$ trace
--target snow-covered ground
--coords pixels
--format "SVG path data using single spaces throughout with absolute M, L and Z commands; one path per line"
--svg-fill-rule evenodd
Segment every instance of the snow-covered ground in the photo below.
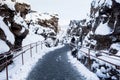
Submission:
M 13 60 L 13 63 L 10 65 L 9 65 L 8 69 L 9 73 L 8 71 L 9 76 L 9 80 L 25 80 L 27 76 L 32 69 L 40 58 L 41 60 L 43 56 L 50 51 L 56 49 L 56 48 L 60 48 L 61 46 L 49 48 L 45 47 L 45 46 L 43 43 L 42 46 L 40 44 L 37 48 L 38 48 L 37 51 L 38 50 L 36 54 L 36 47 L 35 49 L 34 47 L 32 50 L 32 54 L 33 52 L 32 56 L 33 55 L 31 59 L 30 52 L 31 51 L 26 51 L 28 52 L 24 53 L 24 65 L 22 65 L 22 59 L 21 55 Z M 36 35 L 31 32 L 23 41 L 23 46 L 27 45 L 31 43 L 33 43 L 38 41 L 42 41 L 44 40 L 43 37 L 42 37 L 38 35 Z M 6 80 L 6 70 L 2 70 L 4 71 L 0 72 L 0 80 Z M 17 54 L 21 53 L 19 52 L 17 53 L 15 54 Z
M 28 62 L 24 64 L 26 65 L 24 65 L 20 67 L 19 67 L 17 71 L 14 72 L 16 73 L 13 73 L 10 77 L 9 75 L 10 80 L 26 80 L 27 77 L 29 73 L 35 65 L 40 58 L 41 60 L 43 56 L 50 51 L 54 50 L 54 49 L 62 47 L 62 46 L 55 47 L 51 48 L 46 48 L 44 45 L 43 49 L 38 52 L 39 53 L 34 54 L 34 56 L 30 59 L 27 61 L 25 62 Z
M 43 44 L 41 49 L 41 45 L 38 46 L 38 50 L 36 54 L 36 50 L 34 47 L 32 51 L 33 55 L 31 59 L 30 55 L 30 51 L 28 51 L 25 53 L 24 54 L 24 65 L 22 65 L 22 60 L 21 55 L 13 60 L 13 64 L 12 64 L 8 67 L 9 73 L 8 71 L 9 75 L 9 80 L 26 80 L 27 77 L 29 73 L 35 65 L 40 58 L 41 60 L 43 56 L 50 51 L 51 51 L 58 48 L 62 47 L 64 45 L 60 45 L 56 47 L 48 48 L 43 45 L 45 44 Z M 77 68 L 80 73 L 81 74 L 86 77 L 87 80 L 99 80 L 96 75 L 91 72 L 84 66 L 78 61 L 70 55 L 68 55 L 68 56 L 70 60 L 69 60 L 73 65 L 74 66 Z M 32 29 L 30 29 L 30 33 L 29 34 L 23 41 L 23 46 L 27 45 L 31 43 L 39 41 L 39 40 L 42 41 L 44 40 L 43 37 L 42 37 L 38 35 L 36 35 L 32 33 Z M 58 34 L 57 38 L 59 38 L 59 40 L 62 40 L 66 34 L 66 29 L 67 31 L 68 26 L 63 26 L 60 28 L 60 32 Z M 6 80 L 6 72 L 4 69 L 1 73 L 0 71 L 0 80 Z
M 59 45 L 61 46 L 51 48 L 47 48 L 44 46 L 43 45 L 43 49 L 39 49 L 39 51 L 37 54 L 34 49 L 33 54 L 34 52 L 34 54 L 32 58 L 29 57 L 28 59 L 29 53 L 29 52 L 24 54 L 27 54 L 23 57 L 27 58 L 25 59 L 25 63 L 26 64 L 22 65 L 21 60 L 21 56 L 14 60 L 14 64 L 10 65 L 9 68 L 9 80 L 26 80 L 27 77 L 29 73 L 35 65 L 40 58 L 41 60 L 43 56 L 50 51 L 51 51 L 58 48 L 62 47 L 62 45 Z M 73 56 L 69 53 L 71 52 L 68 52 L 68 56 L 69 60 L 74 67 L 75 65 L 75 69 L 76 67 L 77 69 L 80 73 L 81 74 L 87 79 L 85 80 L 99 80 L 99 79 L 95 74 L 91 72 L 82 64 L 75 58 L 73 58 Z M 2 75 L 2 77 L 0 77 L 1 78 L 0 80 L 5 80 L 5 71 L 3 71 L 0 75 Z
M 99 80 L 99 79 L 96 74 L 95 74 L 90 71 L 82 64 L 76 59 L 78 58 L 74 58 L 69 51 L 68 54 L 69 61 L 80 73 L 80 74 L 86 78 L 86 80 Z

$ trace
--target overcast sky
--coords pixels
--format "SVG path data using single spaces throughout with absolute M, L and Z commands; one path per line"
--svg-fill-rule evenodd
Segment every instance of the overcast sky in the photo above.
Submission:
M 93 0 L 28 0 L 28 1 L 31 5 L 32 9 L 36 10 L 42 13 L 45 12 L 52 13 L 50 14 L 55 13 L 57 13 L 58 14 L 60 18 L 60 22 L 64 22 L 64 23 L 69 20 L 74 19 L 81 19 L 85 17 L 89 11 L 90 7 L 90 2 Z

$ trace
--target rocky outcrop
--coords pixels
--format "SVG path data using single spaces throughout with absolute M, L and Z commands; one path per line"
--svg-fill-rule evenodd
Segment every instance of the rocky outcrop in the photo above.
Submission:
M 32 11 L 27 15 L 26 20 L 26 21 L 28 24 L 28 25 L 32 24 L 30 25 L 40 25 L 40 26 L 52 29 L 56 32 L 54 33 L 56 33 L 60 32 L 58 30 L 58 21 L 59 19 L 57 14 L 52 14 L 52 15 L 48 13 L 39 13 L 36 11 Z
M 44 37 L 45 43 L 46 46 L 49 47 L 55 46 L 57 41 L 58 41 L 57 38 L 57 33 L 59 33 L 58 21 L 59 19 L 57 14 L 42 13 L 38 13 L 37 11 L 32 11 L 27 15 L 26 20 L 27 24 L 30 26 L 29 29 L 33 29 L 34 33 L 36 34 Z
M 18 1 L 15 5 L 15 9 L 17 13 L 18 12 L 19 13 L 20 11 L 20 16 L 24 18 L 25 18 L 26 14 L 27 15 L 31 8 L 29 7 L 31 6 L 25 3 L 18 3 Z
M 68 35 L 75 36 L 82 36 L 80 35 L 86 36 L 91 29 L 92 26 L 88 23 L 90 22 L 85 21 L 87 20 L 85 19 L 81 20 L 71 20 L 69 26 L 70 26 L 67 32 Z
M 46 20 L 48 19 L 43 20 L 39 19 L 38 20 L 38 24 L 42 26 L 51 28 L 52 29 L 57 33 L 58 31 L 58 18 L 56 16 L 52 16 L 51 14 L 51 19 Z
M 30 11 L 30 5 L 29 5 L 25 3 L 21 3 L 13 1 L 13 2 L 10 0 L 7 1 L 10 2 L 13 7 L 11 9 L 11 5 L 10 7 L 9 4 L 8 5 L 6 0 L 3 0 L 0 6 L 0 13 L 1 11 L 0 16 L 3 17 L 3 22 L 4 22 L 6 26 L 8 26 L 10 32 L 14 35 L 15 39 L 14 43 L 10 43 L 9 40 L 8 40 L 4 38 L 4 40 L 8 45 L 9 46 L 11 45 L 15 47 L 10 47 L 10 49 L 15 48 L 21 47 L 22 46 L 21 44 L 23 39 L 24 39 L 28 32 L 27 28 L 25 24 L 23 26 L 23 23 L 25 23 L 23 19 L 24 19 L 26 14 Z M 1 37 L 2 35 L 4 36 L 8 36 L 10 35 L 6 35 L 2 34 L 6 31 L 2 30 L 3 32 L 1 33 Z M 18 38 L 19 36 L 23 36 L 23 38 Z M 25 30 L 22 32 L 21 32 L 24 27 Z M 18 19 L 17 20 L 16 18 L 15 20 L 16 17 L 17 16 Z M 19 23 L 18 20 L 19 18 L 20 20 L 19 19 Z M 16 47 L 17 46 L 19 47 Z
M 6 46 L 8 48 L 4 50 L 6 51 L 0 50 L 0 64 L 2 64 L 7 59 L 9 59 L 13 57 L 13 55 L 11 55 L 11 49 L 12 50 L 14 49 L 21 50 L 22 44 L 23 39 L 26 37 L 29 32 L 31 26 L 33 30 L 34 29 L 35 33 L 36 34 L 40 35 L 44 37 L 46 41 L 45 42 L 46 46 L 50 47 L 54 45 L 54 46 L 57 45 L 58 40 L 56 38 L 57 33 L 59 32 L 58 27 L 58 21 L 59 19 L 57 14 L 51 15 L 47 13 L 45 13 L 41 14 L 35 11 L 32 11 L 30 5 L 24 2 L 17 0 L 1 0 L 0 3 L 0 25 L 0 42 L 4 42 L 2 43 L 0 43 L 0 45 Z M 6 66 L 4 65 L 0 67 L 0 71 Z M 5 55 L 10 55 L 6 58 L 5 59 Z M 2 46 L 0 46 L 0 49 L 2 49 Z M 11 60 L 10 64 L 12 62 Z M 39 24 L 39 28 L 38 26 Z M 52 45 L 51 43 L 52 41 Z M 27 18 L 28 17 L 30 18 Z M 34 25 L 34 28 L 33 27 Z
M 93 33 L 89 38 L 97 41 L 97 44 L 94 45 L 98 48 L 95 48 L 101 50 L 105 49 L 109 49 L 112 44 L 120 41 L 119 35 L 120 33 L 120 18 L 119 20 L 120 14 L 120 3 L 116 2 L 115 0 L 111 0 L 111 5 L 109 1 L 109 4 L 106 0 L 102 2 L 101 0 L 100 1 L 96 1 L 94 0 L 91 4 L 91 8 L 90 17 L 95 21 L 91 24 L 93 25 L 91 30 L 92 30 Z M 103 32 L 107 32 L 105 31 L 98 32 L 100 28 L 102 31 L 102 27 L 100 26 L 106 26 L 104 27 L 108 28 L 109 31 L 106 33 L 101 33 Z
M 1 0 L 0 3 L 0 25 L 1 23 L 0 28 L 0 40 L 4 41 L 6 43 L 4 44 L 0 43 L 0 45 L 3 45 L 3 47 L 6 46 L 8 46 L 8 49 L 4 51 L 0 50 L 0 64 L 1 64 L 6 61 L 6 59 L 8 60 L 12 58 L 13 56 L 12 54 L 11 56 L 10 50 L 17 49 L 17 48 L 21 48 L 23 39 L 25 38 L 29 31 L 28 30 L 26 22 L 25 23 L 24 19 L 26 15 L 30 10 L 30 5 L 26 4 L 27 3 L 22 3 L 15 0 Z M 0 66 L 0 71 L 6 66 L 4 65 L 2 66 Z M 4 58 L 5 55 L 10 55 L 6 58 Z M 8 61 L 8 64 L 12 62 L 11 60 L 9 63 Z M 1 46 L 0 48 L 1 50 Z
M 76 41 L 77 46 L 79 46 L 78 42 L 83 42 L 82 47 L 80 46 L 81 49 L 84 50 L 84 47 L 90 48 L 92 55 L 95 55 L 96 57 L 95 59 L 94 57 L 87 55 L 83 54 L 80 50 L 80 53 L 78 48 L 78 52 L 72 51 L 71 55 L 72 54 L 75 57 L 88 68 L 92 71 L 97 74 L 97 75 L 100 79 L 101 80 L 119 80 L 119 75 L 120 73 L 117 67 L 113 66 L 112 64 L 108 64 L 107 62 L 97 59 L 97 58 L 102 57 L 104 58 L 105 55 L 112 57 L 114 56 L 115 58 L 113 59 L 119 59 L 120 51 L 120 1 L 118 0 L 93 0 L 91 4 L 90 15 L 87 21 L 87 18 L 85 22 L 85 20 L 74 20 L 70 22 L 70 27 L 68 30 L 68 36 L 73 36 L 79 38 L 80 38 L 80 40 L 76 40 L 77 42 Z M 108 52 L 102 55 L 100 51 L 105 51 Z M 85 27 L 87 27 L 88 28 L 84 30 Z M 112 59 L 110 57 L 111 61 L 112 63 Z M 81 37 L 81 35 L 83 36 L 85 37 Z M 83 30 L 83 34 L 82 32 Z M 89 26 L 91 27 L 88 27 Z

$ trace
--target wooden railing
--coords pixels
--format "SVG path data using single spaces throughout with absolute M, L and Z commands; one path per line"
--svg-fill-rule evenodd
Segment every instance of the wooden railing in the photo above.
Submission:
M 0 67 L 3 67 L 3 65 L 6 70 L 5 74 L 6 72 L 6 80 L 8 80 L 8 74 L 9 76 L 8 72 L 9 72 L 8 68 L 10 61 L 14 61 L 12 60 L 20 56 L 21 54 L 21 61 L 23 66 L 25 61 L 24 60 L 24 54 L 28 51 L 30 51 L 30 57 L 34 56 L 33 55 L 32 51 L 34 47 L 36 51 L 36 54 L 38 50 L 38 46 L 41 46 L 41 50 L 42 48 L 42 42 L 41 41 L 37 41 L 39 42 L 32 43 L 25 46 L 21 47 L 17 49 L 15 49 L 6 53 L 3 53 L 3 57 L 1 59 L 0 57 L 0 61 L 4 59 L 6 61 L 1 64 L 0 63 Z M 6 59 L 10 56 L 13 55 L 13 57 L 9 59 Z

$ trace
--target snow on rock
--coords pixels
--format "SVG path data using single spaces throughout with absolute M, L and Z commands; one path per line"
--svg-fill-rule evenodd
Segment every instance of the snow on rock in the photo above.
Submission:
M 106 71 L 107 70 L 103 67 L 100 68 L 102 69 L 100 69 L 102 73 L 105 73 Z
M 111 45 L 110 48 L 112 50 L 114 50 L 115 54 L 118 56 L 120 56 L 120 43 L 115 43 Z M 117 52 L 115 52 L 115 51 L 116 51 Z
M 6 36 L 8 41 L 10 41 L 13 45 L 14 43 L 15 39 L 13 34 L 9 29 L 7 25 L 3 22 L 3 18 L 1 17 L 0 16 L 0 20 L 1 24 L 0 22 L 0 27 L 4 32 Z
M 120 3 L 120 0 L 116 0 L 116 2 Z
M 91 66 L 92 72 L 96 73 L 96 75 L 101 79 L 99 80 L 106 79 L 115 80 L 119 80 L 119 77 L 120 71 L 113 65 L 111 64 L 115 64 L 117 66 L 119 66 L 120 62 L 120 57 L 119 59 L 120 53 L 120 34 L 120 30 L 119 25 L 120 19 L 118 19 L 120 14 L 119 11 L 120 9 L 120 0 L 93 0 L 93 2 L 91 4 L 90 16 L 91 20 L 90 23 L 92 26 L 90 30 L 85 36 L 81 38 L 81 41 L 79 39 L 78 43 L 81 42 L 84 42 L 80 46 L 76 45 L 81 48 L 77 51 L 81 50 L 85 52 L 88 51 L 84 49 L 84 46 L 88 48 L 90 48 L 90 53 L 92 56 L 90 57 L 91 59 Z M 89 60 L 88 56 L 84 54 L 82 57 L 82 53 L 75 53 L 77 59 L 83 64 L 87 67 L 89 67 L 86 62 L 90 62 L 87 60 Z M 69 29 L 72 30 L 72 28 L 80 27 L 79 23 L 77 23 L 77 20 L 73 22 L 71 22 L 70 27 Z M 100 51 L 107 51 L 106 55 L 105 53 L 98 52 Z M 73 35 L 69 37 L 77 37 L 77 35 Z M 75 34 L 73 33 L 77 31 L 72 32 L 71 30 L 71 34 Z M 86 33 L 82 33 L 83 36 Z M 91 57 L 93 56 L 94 56 L 97 58 Z M 75 62 L 74 60 L 73 63 Z M 119 3 L 117 3 L 118 1 Z M 76 30 L 78 30 L 77 28 Z M 70 34 L 70 31 L 69 32 Z
M 93 7 L 97 8 L 97 7 L 102 5 L 105 4 L 110 5 L 108 6 L 112 5 L 112 1 L 110 0 L 93 0 L 93 1 L 92 5 L 96 5 Z
M 48 13 L 40 13 L 35 11 L 35 12 L 30 13 L 26 15 L 26 20 L 31 20 L 35 23 L 37 23 L 35 22 L 39 20 L 38 19 L 44 20 L 48 20 L 52 18 Z
M 28 24 L 35 25 L 39 25 L 43 27 L 47 27 L 53 29 L 57 34 L 58 30 L 58 21 L 59 19 L 57 14 L 52 14 L 52 15 L 48 13 L 40 13 L 36 11 L 32 11 L 28 14 L 27 14 L 25 19 Z
M 112 32 L 110 28 L 111 27 L 108 27 L 107 23 L 103 24 L 101 23 L 97 28 L 95 32 L 95 34 L 104 35 L 110 34 Z
M 25 0 L 15 0 L 15 2 L 24 3 L 30 4 L 29 1 Z
M 99 67 L 98 63 L 94 62 L 93 61 L 92 68 L 99 68 Z
M 25 39 L 24 38 L 22 43 L 23 45 L 21 46 L 29 45 L 27 44 L 33 43 L 39 41 L 43 41 L 45 39 L 43 37 L 38 35 L 32 34 L 28 34 Z
M 52 18 L 51 15 L 50 15 L 47 13 L 41 13 L 40 15 L 40 19 L 51 19 Z
M 118 50 L 120 50 L 120 43 L 115 43 L 111 45 L 111 48 Z
M 19 15 L 21 14 L 19 12 L 18 14 L 14 16 L 14 21 L 18 24 L 24 26 L 26 29 L 27 27 L 27 25 L 23 18 Z
M 0 53 L 3 53 L 9 51 L 10 48 L 8 46 L 3 40 L 0 40 Z
M 15 9 L 14 5 L 15 7 L 15 2 L 13 2 L 10 0 L 0 0 L 1 5 L 2 5 L 6 4 L 8 7 L 9 8 L 12 10 L 16 10 Z
M 96 74 L 100 77 L 106 78 L 106 75 L 102 73 L 100 69 L 97 69 L 97 70 Z
M 68 57 L 70 62 L 74 67 L 75 65 L 75 67 L 80 73 L 80 74 L 86 78 L 86 80 L 99 80 L 99 79 L 96 74 L 95 74 L 91 72 L 82 64 L 75 58 L 69 53 L 71 52 L 68 52 Z

